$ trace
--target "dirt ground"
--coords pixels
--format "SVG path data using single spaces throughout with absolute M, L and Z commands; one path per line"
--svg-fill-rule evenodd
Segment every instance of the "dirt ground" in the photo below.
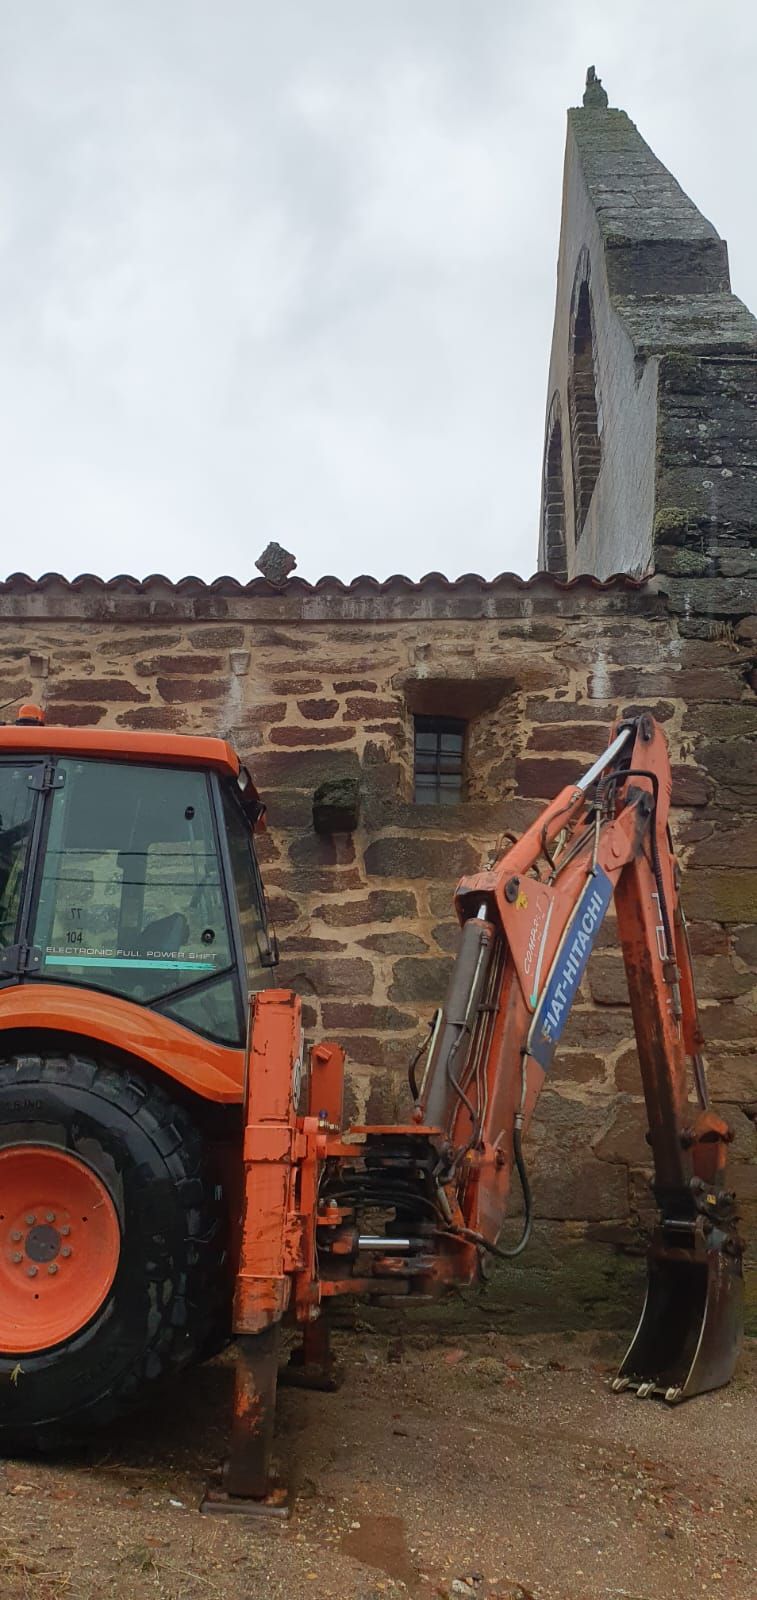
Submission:
M 338 1340 L 347 1379 L 337 1395 L 282 1392 L 278 1443 L 282 1461 L 300 1485 L 291 1521 L 274 1526 L 200 1516 L 197 1508 L 206 1479 L 225 1451 L 233 1374 L 227 1357 L 191 1376 L 160 1412 L 122 1428 L 77 1456 L 0 1463 L 0 1597 L 7 1600 L 297 1600 L 313 1595 L 341 1600 L 391 1600 L 395 1596 L 520 1600 L 693 1600 L 697 1596 L 752 1600 L 757 1596 L 757 1347 L 747 1351 L 732 1387 L 678 1408 L 609 1393 L 607 1381 L 621 1348 L 612 1336 L 513 1338 L 493 1333 L 457 1344 L 418 1334 L 403 1341 L 359 1331 Z

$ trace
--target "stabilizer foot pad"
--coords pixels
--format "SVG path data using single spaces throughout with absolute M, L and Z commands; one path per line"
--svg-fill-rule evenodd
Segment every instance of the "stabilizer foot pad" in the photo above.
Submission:
M 293 1387 L 307 1390 L 325 1392 L 336 1392 L 342 1385 L 344 1378 L 343 1369 L 335 1364 L 325 1366 L 313 1363 L 309 1364 L 290 1362 L 279 1371 L 279 1387 Z
M 279 1520 L 286 1520 L 291 1516 L 292 1506 L 291 1491 L 285 1486 L 273 1482 L 265 1498 L 256 1499 L 230 1495 L 227 1491 L 209 1487 L 200 1505 L 200 1514 L 221 1516 L 228 1515 L 262 1521 Z

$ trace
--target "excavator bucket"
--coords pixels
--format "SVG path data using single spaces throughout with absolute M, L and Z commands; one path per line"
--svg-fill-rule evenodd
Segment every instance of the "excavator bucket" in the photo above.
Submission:
M 649 1250 L 647 1295 L 638 1329 L 612 1386 L 615 1393 L 632 1387 L 639 1397 L 658 1396 L 673 1404 L 727 1384 L 733 1374 L 742 1338 L 743 1279 L 739 1252 L 726 1253 L 721 1234 L 717 1242 L 691 1249 L 673 1245 L 658 1236 Z

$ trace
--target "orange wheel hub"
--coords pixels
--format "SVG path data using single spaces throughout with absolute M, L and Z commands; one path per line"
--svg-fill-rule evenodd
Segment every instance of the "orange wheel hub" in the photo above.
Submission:
M 52 1147 L 20 1145 L 0 1149 L 0 1353 L 21 1354 L 44 1350 L 68 1340 L 90 1321 L 104 1301 L 114 1281 L 120 1254 L 120 1230 L 116 1210 L 107 1188 L 92 1169 L 76 1157 Z

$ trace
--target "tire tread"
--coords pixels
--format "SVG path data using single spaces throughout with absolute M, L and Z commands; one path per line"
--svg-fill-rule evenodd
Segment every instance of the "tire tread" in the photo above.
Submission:
M 166 1316 L 161 1317 L 147 1339 L 139 1356 L 87 1411 L 87 1427 L 101 1427 L 147 1403 L 154 1388 L 199 1359 L 222 1318 L 225 1218 L 222 1193 L 209 1167 L 201 1132 L 187 1111 L 172 1101 L 164 1089 L 134 1073 L 76 1053 L 69 1055 L 25 1055 L 0 1061 L 0 1090 L 11 1085 L 38 1083 L 61 1089 L 78 1089 L 92 1095 L 131 1119 L 161 1155 L 184 1221 L 186 1250 L 183 1265 L 176 1275 L 176 1290 Z M 54 1444 L 71 1436 L 71 1427 L 53 1423 L 35 1424 L 10 1438 L 0 1422 L 1 1447 Z M 145 1276 L 152 1276 L 149 1262 L 145 1262 Z

